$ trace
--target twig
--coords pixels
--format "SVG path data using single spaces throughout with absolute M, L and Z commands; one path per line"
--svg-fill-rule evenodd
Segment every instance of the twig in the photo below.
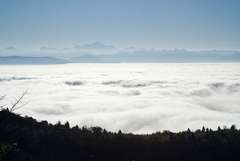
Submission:
M 27 104 L 28 103 L 25 103 L 21 105 L 19 105 L 24 97 L 27 93 L 27 89 L 26 92 L 25 90 L 19 98 L 16 98 L 15 104 L 14 102 L 12 106 L 11 107 L 10 109 L 9 107 L 9 111 L 13 112 L 13 111 L 18 109 L 21 108 Z

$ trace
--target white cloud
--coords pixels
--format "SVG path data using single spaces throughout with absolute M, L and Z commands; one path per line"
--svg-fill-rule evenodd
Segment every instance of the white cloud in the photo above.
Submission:
M 126 132 L 147 133 L 163 130 L 170 130 L 174 131 L 200 128 L 204 125 L 213 128 L 219 126 L 235 124 L 240 127 L 240 111 L 239 107 L 240 101 L 240 65 L 236 63 L 218 64 L 202 64 L 198 63 L 176 64 L 171 63 L 153 64 L 131 64 L 120 63 L 118 64 L 73 64 L 42 66 L 2 66 L 0 69 L 1 76 L 0 87 L 1 95 L 6 95 L 5 103 L 12 102 L 14 97 L 20 95 L 22 91 L 28 89 L 29 93 L 25 99 L 29 103 L 17 112 L 35 117 L 39 120 L 47 120 L 54 123 L 60 120 L 64 122 L 68 120 L 73 125 L 101 126 L 110 130 L 116 131 L 120 129 Z

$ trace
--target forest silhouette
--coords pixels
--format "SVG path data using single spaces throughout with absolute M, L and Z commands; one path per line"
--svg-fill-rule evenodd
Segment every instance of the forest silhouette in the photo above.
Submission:
M 115 132 L 110 132 L 100 127 L 84 127 L 80 128 L 77 126 L 71 127 L 67 121 L 64 125 L 60 122 L 54 125 L 45 121 L 39 122 L 33 118 L 27 116 L 23 117 L 7 109 L 0 110 L 0 161 L 134 161 L 208 161 L 239 161 L 240 143 L 240 132 L 233 124 L 230 128 L 226 128 L 221 129 L 219 126 L 217 130 L 213 130 L 204 127 L 200 130 L 197 130 L 193 132 L 189 129 L 186 131 L 175 133 L 168 131 L 158 132 L 151 134 L 143 134 L 141 135 L 129 133 Z

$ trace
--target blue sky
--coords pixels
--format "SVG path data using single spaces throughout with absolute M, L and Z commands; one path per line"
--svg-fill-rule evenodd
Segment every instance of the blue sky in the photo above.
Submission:
M 14 46 L 17 48 L 39 48 L 43 46 L 54 47 L 68 47 L 98 41 L 120 47 L 127 47 L 132 46 L 144 48 L 157 48 L 164 49 L 181 48 L 198 50 L 201 49 L 240 49 L 240 0 L 0 0 L 0 48 L 4 48 L 10 46 Z

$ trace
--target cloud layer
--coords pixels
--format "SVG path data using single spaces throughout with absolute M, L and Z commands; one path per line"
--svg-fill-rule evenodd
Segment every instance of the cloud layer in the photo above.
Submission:
M 216 64 L 203 64 L 197 63 L 193 64 L 189 63 L 185 64 L 169 64 L 165 63 L 159 64 L 127 64 L 122 63 L 118 64 L 74 64 L 38 66 L 1 66 L 0 71 L 1 75 L 0 80 L 0 87 L 1 95 L 6 95 L 6 99 L 1 103 L 8 104 L 13 102 L 13 98 L 21 94 L 27 88 L 29 92 L 25 99 L 29 103 L 17 112 L 24 115 L 29 115 L 35 117 L 40 120 L 47 120 L 54 123 L 60 120 L 64 122 L 68 120 L 73 125 L 101 126 L 110 130 L 116 131 L 120 129 L 126 132 L 147 133 L 163 130 L 171 130 L 175 131 L 184 130 L 188 127 L 192 129 L 200 128 L 204 125 L 213 128 L 220 126 L 235 124 L 240 126 L 240 110 L 239 106 L 240 102 L 240 64 L 236 63 Z

